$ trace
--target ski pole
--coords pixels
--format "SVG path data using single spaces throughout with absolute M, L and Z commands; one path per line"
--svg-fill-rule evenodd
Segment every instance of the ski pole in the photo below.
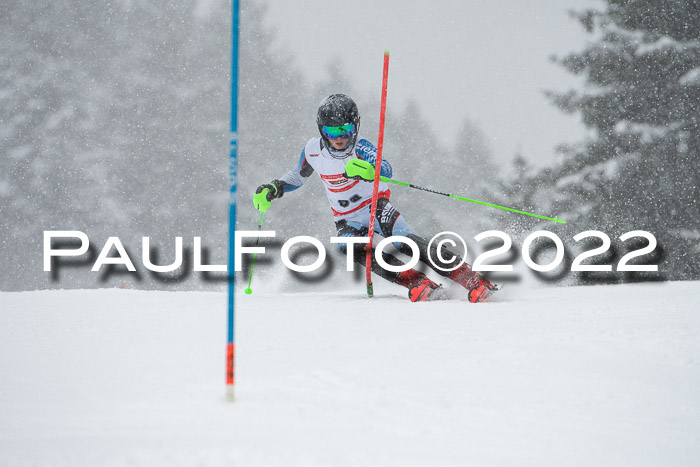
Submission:
M 395 180 L 382 176 L 380 176 L 380 180 L 387 183 L 391 183 L 428 192 L 437 194 L 449 197 L 482 205 L 530 216 L 553 221 L 555 223 L 566 223 L 566 221 L 560 219 L 543 216 L 506 207 L 484 202 L 471 199 L 426 188 L 408 183 Z
M 252 294 L 251 286 L 253 274 L 254 266 L 257 253 L 256 251 L 253 256 L 248 286 L 245 290 L 245 294 Z M 261 210 L 258 226 L 258 230 L 260 233 L 264 214 Z M 255 247 L 257 247 L 259 243 L 260 236 L 258 236 L 256 240 Z

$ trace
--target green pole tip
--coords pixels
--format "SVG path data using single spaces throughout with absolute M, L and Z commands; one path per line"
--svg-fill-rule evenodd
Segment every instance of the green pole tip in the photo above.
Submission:
M 250 288 L 246 288 L 245 290 L 245 294 L 249 295 L 252 294 L 252 289 Z

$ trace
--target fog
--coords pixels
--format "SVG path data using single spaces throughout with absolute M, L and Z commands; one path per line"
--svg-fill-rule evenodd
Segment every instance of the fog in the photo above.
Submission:
M 380 2 L 242 2 L 241 26 L 237 229 L 254 230 L 260 217 L 250 200 L 257 186 L 279 177 L 294 166 L 306 141 L 317 134 L 314 118 L 318 103 L 329 94 L 342 91 L 354 97 L 362 113 L 362 135 L 376 142 L 383 50 L 391 53 L 385 152 L 397 179 L 475 199 L 567 220 L 565 226 L 407 189 L 392 189 L 392 201 L 419 235 L 428 236 L 445 229 L 463 234 L 474 247 L 473 236 L 484 230 L 502 230 L 512 237 L 516 250 L 529 232 L 545 229 L 557 232 L 569 250 L 566 262 L 593 245 L 572 240 L 577 233 L 596 229 L 613 239 L 611 251 L 595 260 L 610 265 L 640 245 L 618 239 L 626 232 L 644 230 L 654 235 L 660 246 L 639 261 L 660 266 L 658 274 L 566 274 L 539 279 L 556 284 L 699 278 L 700 274 L 700 170 L 697 162 L 700 151 L 700 21 L 694 1 L 678 2 L 670 9 L 650 0 L 622 5 L 592 2 L 433 2 Z M 136 0 L 90 1 L 7 0 L 0 11 L 0 290 L 29 290 L 46 288 L 119 287 L 171 289 L 223 289 L 225 276 L 191 274 L 194 237 L 201 236 L 207 262 L 225 265 L 227 248 L 229 90 L 231 13 L 229 3 L 217 0 L 180 4 Z M 320 182 L 313 180 L 273 204 L 263 227 L 278 232 L 278 239 L 267 244 L 273 252 L 286 237 L 311 234 L 325 242 L 336 232 Z M 89 271 L 109 237 L 119 237 L 136 264 L 141 257 L 141 237 L 150 237 L 154 262 L 170 264 L 177 236 L 183 237 L 188 261 L 177 273 L 157 275 L 138 265 L 135 273 L 120 265 Z M 90 236 L 89 254 L 62 263 L 54 272 L 43 271 L 43 233 L 48 230 L 79 230 Z M 271 288 L 294 291 L 318 286 L 287 275 L 277 261 L 261 259 L 255 273 Z M 332 270 L 337 281 L 348 281 L 341 267 Z
M 588 39 L 584 29 L 570 18 L 569 11 L 599 5 L 600 1 L 559 1 L 541 0 L 526 2 L 441 0 L 436 2 L 358 0 L 349 5 L 345 2 L 318 0 L 291 0 L 283 2 L 270 2 L 266 23 L 276 31 L 275 47 L 281 55 L 291 55 L 307 79 L 314 80 L 327 76 L 327 63 L 341 63 L 345 76 L 361 91 L 379 95 L 383 52 L 389 49 L 391 56 L 388 101 L 388 112 L 397 112 L 410 100 L 416 101 L 435 134 L 448 144 L 459 143 L 461 122 L 468 117 L 483 130 L 498 162 L 507 162 L 517 150 L 534 163 L 540 165 L 552 163 L 557 159 L 555 147 L 562 142 L 582 139 L 585 130 L 578 117 L 562 114 L 544 98 L 543 89 L 569 90 L 583 82 L 551 62 L 550 56 L 582 48 Z

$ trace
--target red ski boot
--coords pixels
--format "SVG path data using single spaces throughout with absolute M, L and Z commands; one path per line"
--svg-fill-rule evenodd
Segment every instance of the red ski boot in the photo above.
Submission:
M 499 288 L 491 283 L 479 273 L 472 271 L 468 265 L 465 263 L 450 274 L 449 278 L 464 287 L 468 292 L 468 300 L 472 303 L 484 302 L 488 300 L 491 295 Z
M 468 264 L 464 263 L 462 265 L 453 271 L 449 276 L 449 278 L 463 287 L 468 291 L 475 287 L 478 282 L 484 278 L 478 273 L 473 271 L 472 271 Z
M 494 292 L 498 290 L 498 286 L 491 284 L 487 279 L 483 278 L 474 286 L 470 289 L 468 294 L 468 298 L 471 303 L 477 303 L 484 302 L 488 301 L 490 297 Z
M 425 301 L 430 300 L 431 295 L 441 287 L 427 277 L 419 283 L 410 288 L 408 294 L 410 300 L 414 302 L 421 301 Z
M 440 286 L 428 278 L 425 274 L 413 269 L 409 269 L 400 273 L 395 281 L 398 284 L 408 288 L 409 289 L 408 294 L 410 300 L 414 302 L 421 301 L 425 301 L 429 300 L 434 291 L 440 289 Z

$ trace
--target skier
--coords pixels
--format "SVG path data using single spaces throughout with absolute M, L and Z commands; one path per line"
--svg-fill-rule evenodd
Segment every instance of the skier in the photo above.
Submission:
M 280 178 L 259 186 L 253 198 L 255 208 L 263 212 L 267 211 L 273 200 L 301 187 L 314 172 L 318 173 L 324 185 L 339 237 L 366 237 L 368 233 L 377 151 L 372 143 L 359 136 L 360 118 L 357 106 L 351 98 L 343 94 L 333 94 L 322 101 L 317 112 L 317 124 L 320 135 L 309 140 L 302 151 L 297 165 Z M 481 275 L 472 271 L 466 262 L 454 269 L 455 265 L 462 261 L 460 257 L 446 251 L 439 255 L 435 246 L 428 252 L 428 240 L 415 234 L 401 214 L 389 203 L 390 191 L 386 182 L 380 182 L 376 213 L 375 232 L 387 237 L 394 235 L 407 237 L 418 244 L 420 261 L 426 264 L 442 276 L 451 279 L 468 290 L 468 300 L 473 303 L 486 301 L 497 288 Z M 372 255 L 372 271 L 383 278 L 407 288 L 410 300 L 415 302 L 439 298 L 441 287 L 421 272 L 414 269 L 398 272 L 386 271 L 377 262 Z M 354 262 L 365 265 L 366 244 L 354 244 Z M 392 178 L 392 167 L 384 158 L 381 163 L 380 175 Z M 383 253 L 383 259 L 390 265 L 399 266 L 405 264 L 391 254 Z M 408 245 L 400 243 L 399 252 L 410 255 L 412 251 Z M 429 253 L 432 259 L 446 272 L 435 267 L 428 258 Z M 346 253 L 347 245 L 340 244 L 341 250 Z M 451 258 L 448 262 L 442 258 Z

